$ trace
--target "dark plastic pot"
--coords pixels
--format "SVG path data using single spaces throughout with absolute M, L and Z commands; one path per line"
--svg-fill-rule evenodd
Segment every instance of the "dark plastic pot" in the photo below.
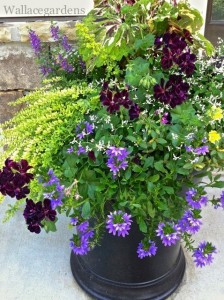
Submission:
M 158 249 L 156 256 L 149 258 L 149 257 L 141 259 L 137 258 L 137 247 L 142 238 L 142 234 L 140 233 L 136 224 L 132 224 L 129 236 L 124 238 L 120 237 L 114 237 L 113 235 L 106 233 L 101 242 L 101 246 L 97 246 L 85 256 L 76 256 L 72 251 L 71 258 L 71 267 L 73 275 L 80 286 L 95 299 L 106 300 L 134 300 L 165 299 L 177 289 L 183 277 L 185 269 L 185 258 L 180 243 L 170 247 L 164 247 L 158 239 L 156 242 Z

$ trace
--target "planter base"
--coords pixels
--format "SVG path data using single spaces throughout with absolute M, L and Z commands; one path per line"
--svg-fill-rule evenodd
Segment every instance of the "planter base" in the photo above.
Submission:
M 179 252 L 176 259 L 175 263 L 169 271 L 165 274 L 156 279 L 145 282 L 129 283 L 110 280 L 97 274 L 93 271 L 82 257 L 75 255 L 72 251 L 71 256 L 71 267 L 73 275 L 79 285 L 90 295 L 95 299 L 100 300 L 146 300 L 153 299 L 160 300 L 165 299 L 171 294 L 175 291 L 181 282 L 184 274 L 185 268 L 185 259 L 182 248 L 179 246 Z M 162 267 L 161 265 L 158 265 L 158 269 Z M 105 265 L 105 269 L 109 267 Z M 116 267 L 117 266 L 111 266 L 111 268 Z

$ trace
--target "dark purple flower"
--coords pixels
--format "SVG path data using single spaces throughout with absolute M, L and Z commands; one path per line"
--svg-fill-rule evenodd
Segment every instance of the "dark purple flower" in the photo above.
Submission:
M 27 185 L 33 178 L 33 174 L 26 172 L 32 167 L 27 164 L 29 163 L 25 160 L 21 160 L 20 162 L 16 162 L 8 158 L 5 162 L 5 165 L 1 171 L 0 169 L 0 192 L 4 195 L 8 195 L 11 197 L 16 197 L 17 200 L 24 198 L 28 195 L 30 191 Z
M 216 253 L 216 247 L 214 247 L 211 243 L 207 242 L 204 241 L 199 244 L 198 248 L 195 249 L 193 254 L 194 260 L 195 263 L 197 267 L 203 267 L 211 264 L 214 258 L 212 253 Z
M 171 51 L 172 50 L 170 50 L 167 48 L 163 48 L 163 54 L 161 58 L 161 64 L 163 69 L 169 69 L 173 64 L 173 55 Z
M 138 255 L 139 258 L 142 259 L 145 257 L 148 257 L 155 256 L 157 251 L 158 247 L 156 247 L 155 242 L 154 242 L 150 240 L 148 242 L 143 244 L 143 242 L 141 242 L 139 243 L 137 251 Z
M 131 120 L 133 120 L 138 118 L 140 113 L 140 106 L 139 108 L 138 104 L 133 104 L 129 110 L 130 121 Z
M 114 234 L 112 235 L 116 235 L 124 237 L 129 234 L 130 227 L 132 222 L 131 218 L 132 216 L 119 210 L 120 211 L 116 211 L 109 213 L 111 214 L 107 216 L 106 227 L 108 230 L 108 232 Z
M 186 211 L 181 219 L 179 220 L 178 225 L 180 228 L 182 232 L 186 232 L 190 234 L 194 234 L 199 231 L 200 227 L 201 227 L 202 223 L 200 219 L 194 217 L 194 213 L 190 210 Z
M 201 209 L 202 205 L 206 205 L 208 201 L 208 198 L 206 196 L 202 196 L 198 197 L 197 195 L 197 191 L 193 188 L 191 189 L 189 189 L 186 193 L 186 200 L 188 203 L 188 205 L 194 209 Z
M 179 56 L 179 57 L 177 61 L 178 64 L 182 72 L 183 72 L 188 76 L 192 75 L 195 70 L 195 65 L 194 63 L 196 59 L 196 57 L 195 55 L 190 53 L 191 52 L 186 52 Z
M 180 229 L 177 225 L 173 225 L 167 224 L 166 225 L 163 223 L 159 223 L 158 228 L 156 231 L 157 235 L 158 236 L 160 237 L 162 242 L 164 246 L 171 246 L 172 244 L 176 244 L 176 243 L 180 238 Z
M 88 156 L 92 161 L 96 161 L 96 159 L 94 151 L 90 151 L 88 152 Z
M 161 119 L 161 123 L 164 124 L 171 124 L 172 118 L 169 112 L 165 112 L 162 117 Z
M 60 40 L 59 39 L 59 27 L 57 26 L 51 25 L 50 30 L 52 38 L 56 41 Z
M 29 33 L 30 42 L 33 49 L 35 53 L 35 55 L 39 55 L 41 50 L 41 41 L 37 34 L 34 32 L 36 31 L 30 30 Z
M 185 39 L 188 40 L 192 45 L 193 43 L 193 38 L 189 31 L 185 29 L 183 31 Z

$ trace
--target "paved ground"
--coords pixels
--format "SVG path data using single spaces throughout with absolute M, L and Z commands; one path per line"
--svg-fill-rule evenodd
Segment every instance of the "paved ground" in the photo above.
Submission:
M 34 235 L 27 230 L 21 212 L 18 212 L 15 217 L 5 224 L 0 224 L 0 300 L 91 300 L 77 285 L 73 279 L 70 269 L 69 258 L 70 256 L 69 241 L 71 234 L 66 228 L 67 224 L 65 219 L 60 220 L 57 233 Z M 223 235 L 224 229 L 224 210 L 217 211 L 211 208 L 205 208 L 203 221 L 205 223 L 200 233 L 196 237 L 197 241 L 208 240 L 214 243 L 219 250 L 212 265 L 202 269 L 196 269 L 188 253 L 186 254 L 187 260 L 187 269 L 185 277 L 182 284 L 175 294 L 170 297 L 169 300 L 224 300 L 224 239 Z M 7 200 L 0 207 L 0 216 L 3 217 L 7 202 L 11 202 L 13 200 Z

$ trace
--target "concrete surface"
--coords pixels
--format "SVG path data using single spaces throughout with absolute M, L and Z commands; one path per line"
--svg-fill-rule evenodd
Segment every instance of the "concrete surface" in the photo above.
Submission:
M 26 228 L 22 214 L 22 212 L 18 212 L 8 223 L 0 224 L 0 300 L 91 300 L 76 284 L 71 274 L 69 260 L 70 256 L 69 239 L 72 234 L 67 228 L 66 218 L 62 218 L 58 223 L 58 232 L 47 234 L 43 232 L 39 235 L 32 234 Z M 196 269 L 190 255 L 186 252 L 187 264 L 187 270 L 183 282 L 176 292 L 168 300 L 224 300 L 224 240 L 223 236 L 224 228 L 224 213 L 223 209 L 215 210 L 211 207 L 207 207 L 204 212 L 203 217 L 204 225 L 200 232 L 196 237 L 197 241 L 207 240 L 213 242 L 216 246 L 218 250 L 213 264 L 202 269 Z M 8 199 L 0 206 L 0 214 L 2 219 L 8 203 L 10 203 L 14 200 Z M 218 189 L 218 195 L 222 192 Z

